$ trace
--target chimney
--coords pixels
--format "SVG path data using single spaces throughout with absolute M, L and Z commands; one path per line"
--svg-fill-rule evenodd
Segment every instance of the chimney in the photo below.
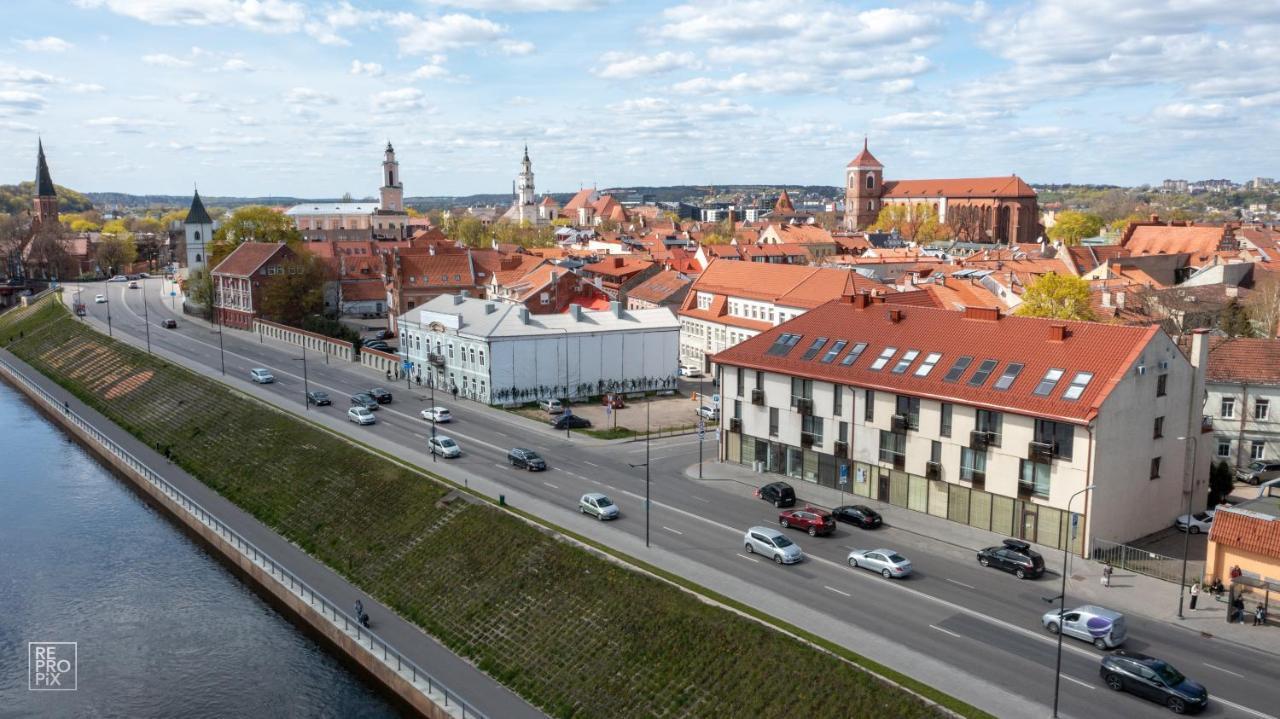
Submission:
M 1197 329 L 1192 331 L 1192 341 L 1189 359 L 1192 366 L 1197 369 L 1197 374 L 1202 374 L 1207 369 L 1209 349 L 1209 329 Z
M 611 312 L 615 317 L 620 318 L 623 316 L 623 307 L 621 301 L 611 301 L 609 306 Z
M 568 308 L 568 314 L 576 321 L 581 321 L 583 317 L 581 304 L 571 303 Z
M 527 307 L 522 306 L 517 309 L 517 316 L 522 324 L 529 324 L 529 311 Z
M 621 257 L 613 257 L 613 268 L 622 268 L 625 264 L 625 259 Z
M 458 305 L 463 303 L 465 298 L 465 291 L 460 294 L 452 295 L 452 301 L 454 305 Z
M 1224 288 L 1225 294 L 1228 298 L 1237 298 L 1239 295 L 1239 286 L 1228 286 Z
M 1157 223 L 1161 222 L 1160 221 L 1159 215 L 1154 213 L 1150 215 L 1150 222 Z
M 967 319 L 987 321 L 998 321 L 1000 317 L 999 309 L 994 307 L 974 307 L 966 306 L 963 311 L 962 318 Z
M 892 323 L 897 323 L 901 321 L 903 317 L 902 311 L 899 309 L 888 309 L 887 314 L 888 320 Z
M 1063 342 L 1067 337 L 1067 326 L 1064 324 L 1052 324 L 1049 328 L 1049 340 L 1055 342 Z
M 864 291 L 860 291 L 848 296 L 849 302 L 857 309 L 865 309 L 869 304 L 870 297 L 868 293 Z
M 492 314 L 496 312 L 496 306 L 493 302 L 485 303 L 484 308 L 485 314 Z

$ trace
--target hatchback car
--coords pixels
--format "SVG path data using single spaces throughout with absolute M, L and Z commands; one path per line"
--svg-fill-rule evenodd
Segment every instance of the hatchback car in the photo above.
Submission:
M 95 296 L 95 303 L 106 303 L 107 301 L 106 297 L 100 293 Z
M 1100 666 L 1100 675 L 1108 687 L 1116 691 L 1126 691 L 1163 704 L 1175 713 L 1179 714 L 1201 711 L 1208 703 L 1208 692 L 1204 686 L 1188 679 L 1168 663 L 1150 656 L 1119 650 L 1102 658 Z
M 615 409 L 620 409 L 625 408 L 626 404 L 622 395 L 613 393 L 608 393 L 602 396 L 602 405 Z
M 550 414 L 558 414 L 564 411 L 564 407 L 559 399 L 546 399 L 539 401 L 539 408 Z
M 702 419 L 710 421 L 718 421 L 720 412 L 718 407 L 703 405 L 697 411 L 698 414 Z
M 833 533 L 835 529 L 835 520 L 829 512 L 807 506 L 802 509 L 789 509 L 782 511 L 779 515 L 779 523 L 782 528 L 794 528 L 807 531 L 810 536 L 825 535 Z
M 379 404 L 387 404 L 392 402 L 393 396 L 388 390 L 379 387 L 368 390 L 368 394 L 372 396 Z
M 461 456 L 462 452 L 461 448 L 452 438 L 442 435 L 437 435 L 428 440 L 428 446 L 432 454 L 437 454 L 445 458 L 455 458 Z
M 1056 609 L 1044 614 L 1042 618 L 1042 625 L 1052 634 L 1056 634 L 1060 631 L 1065 636 L 1073 637 L 1091 643 L 1100 650 L 1114 649 L 1125 641 L 1127 630 L 1124 614 L 1095 605 L 1085 605 L 1066 611 L 1063 615 Z
M 1024 541 L 1013 539 L 1006 539 L 1001 546 L 984 548 L 977 553 L 978 562 L 985 567 L 994 567 L 1012 573 L 1020 579 L 1039 577 L 1044 571 L 1044 559 Z
M 911 562 L 895 551 L 890 549 L 854 549 L 848 554 L 847 559 L 849 566 L 855 568 L 862 568 L 877 572 L 886 578 L 902 578 L 908 576 L 912 570 Z
M 513 448 L 508 453 L 508 459 L 511 466 L 532 471 L 544 471 L 547 467 L 545 460 L 533 450 L 524 448 Z
M 575 429 L 586 429 L 592 426 L 591 422 L 585 418 L 578 415 L 570 414 L 566 413 L 552 419 L 551 424 L 552 428 L 556 430 Z
M 368 410 L 373 411 L 379 410 L 380 406 L 376 400 L 369 393 L 358 393 L 351 396 L 350 401 L 351 406 L 362 407 Z
M 1215 514 L 1215 510 L 1207 510 L 1190 515 L 1181 515 L 1175 519 L 1175 528 L 1179 531 L 1188 531 L 1192 534 L 1207 533 L 1210 531 Z
M 757 553 L 771 559 L 778 564 L 792 564 L 802 561 L 803 553 L 797 545 L 779 531 L 771 528 L 756 526 L 747 530 L 744 535 L 744 544 L 746 553 L 750 555 Z
M 170 329 L 177 329 L 177 324 L 176 320 L 170 318 L 162 320 L 161 325 L 163 328 Z
M 582 513 L 593 516 L 602 521 L 619 518 L 620 512 L 618 508 L 607 495 L 599 493 L 589 493 L 582 496 L 579 503 L 579 509 Z
M 273 374 L 268 370 L 264 368 L 253 368 L 250 372 L 251 379 L 253 382 L 262 384 L 271 383 L 275 381 Z
M 124 275 L 116 275 L 106 280 L 109 282 L 124 282 L 129 279 Z
M 1280 478 L 1280 462 L 1269 460 L 1255 460 L 1246 467 L 1236 470 L 1235 476 L 1237 480 L 1256 486 L 1264 482 Z
M 844 505 L 831 510 L 836 521 L 852 524 L 861 528 L 870 529 L 882 526 L 882 517 L 878 512 L 864 505 Z
M 371 425 L 376 423 L 376 416 L 367 409 L 363 407 L 355 406 L 348 409 L 348 416 L 349 420 L 361 425 Z
M 328 406 L 332 404 L 332 401 L 327 392 L 316 390 L 306 392 L 307 400 L 308 404 L 313 404 L 317 406 Z
M 139 284 L 135 281 L 131 281 L 128 285 L 128 289 L 139 289 Z
M 765 501 L 773 504 L 777 508 L 794 506 L 796 499 L 794 489 L 788 484 L 784 482 L 774 482 L 765 485 L 756 490 L 755 496 Z
M 421 411 L 421 416 L 426 420 L 435 423 L 450 423 L 452 419 L 451 413 L 447 408 L 441 407 L 431 407 Z

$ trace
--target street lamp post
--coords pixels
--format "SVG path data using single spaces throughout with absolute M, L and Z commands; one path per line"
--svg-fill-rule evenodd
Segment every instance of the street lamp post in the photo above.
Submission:
M 302 358 L 291 358 L 295 361 L 301 361 L 302 363 L 304 375 L 304 406 L 305 410 L 309 411 L 310 405 L 309 389 L 307 369 L 306 347 L 303 344 L 302 349 Z
M 113 337 L 111 309 L 111 301 L 109 296 L 110 286 L 111 285 L 107 284 L 104 287 L 105 292 L 104 296 L 106 300 L 107 308 L 108 329 L 109 337 Z
M 703 445 L 705 433 L 705 419 L 701 410 L 704 396 L 703 391 L 704 376 L 700 372 L 698 387 L 698 434 L 699 440 L 698 444 L 699 452 L 699 461 L 698 465 L 699 479 L 703 479 Z
M 1191 509 L 1195 483 L 1195 467 L 1198 439 L 1194 438 L 1180 437 L 1179 441 L 1192 441 L 1191 461 L 1189 469 L 1190 480 L 1188 483 L 1186 509 L 1187 524 L 1184 530 L 1184 546 L 1181 570 L 1181 579 L 1179 587 L 1178 618 L 1183 619 L 1184 596 L 1187 590 L 1187 573 L 1190 533 Z
M 646 427 L 645 450 L 645 462 L 642 464 L 629 464 L 630 467 L 635 468 L 641 466 L 645 467 L 645 537 L 646 549 L 650 546 L 650 438 L 649 426 L 650 412 L 649 408 L 651 403 L 646 396 Z
M 433 366 L 429 371 L 428 380 L 431 396 L 431 409 L 433 416 L 431 424 L 431 445 L 434 449 L 435 444 L 437 419 L 434 400 L 435 370 Z M 433 450 L 431 453 L 433 463 L 437 462 L 436 454 Z
M 1058 598 L 1060 605 L 1057 636 L 1057 648 L 1052 716 L 1056 719 L 1058 714 L 1062 653 L 1062 623 L 1065 612 L 1066 583 L 1067 573 L 1068 550 L 1070 545 L 1070 538 L 1068 534 L 1068 541 L 1064 542 L 1063 551 L 1063 556 L 1061 592 Z M 1070 496 L 1066 505 L 1067 514 L 1069 518 L 1071 501 L 1077 496 L 1094 489 L 1096 485 L 1089 485 Z
M 145 278 L 142 282 L 141 288 L 144 311 L 144 324 L 146 340 L 146 345 L 148 354 L 151 354 L 149 335 L 149 313 L 145 295 L 146 289 L 146 282 Z

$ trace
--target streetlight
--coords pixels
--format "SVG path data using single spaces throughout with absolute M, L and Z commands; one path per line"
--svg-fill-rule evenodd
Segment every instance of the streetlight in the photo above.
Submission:
M 307 369 L 306 347 L 304 343 L 302 347 L 302 358 L 290 358 L 294 361 L 301 361 L 302 363 L 304 375 L 304 408 L 309 412 L 310 402 Z
M 699 473 L 699 479 L 703 480 L 703 446 L 705 431 L 705 419 L 701 410 L 704 397 L 703 391 L 704 373 L 699 372 L 698 395 L 698 432 L 699 440 L 698 444 L 699 452 L 699 461 L 698 465 Z
M 649 429 L 650 407 L 651 403 L 648 399 L 646 394 L 646 427 L 645 450 L 645 462 L 642 464 L 628 464 L 632 468 L 636 468 L 642 466 L 645 468 L 645 538 L 646 548 L 650 547 L 650 446 L 649 442 L 650 434 Z
M 148 354 L 151 354 L 149 335 L 149 314 L 148 307 L 145 296 L 146 288 L 146 280 L 143 278 L 141 288 L 144 310 L 144 324 L 146 340 L 146 345 Z
M 432 414 L 433 418 L 431 422 L 431 447 L 435 448 L 436 428 L 438 417 L 434 400 L 435 368 L 428 362 L 429 366 L 428 381 L 431 399 L 430 401 Z M 433 448 L 431 455 L 433 464 L 437 461 L 436 453 Z
M 1052 716 L 1056 719 L 1058 715 L 1059 693 L 1061 673 L 1062 645 L 1062 623 L 1065 612 L 1066 583 L 1067 573 L 1068 550 L 1070 543 L 1068 536 L 1068 541 L 1063 544 L 1063 558 L 1061 592 L 1058 598 L 1060 602 L 1060 610 L 1058 619 L 1057 644 L 1053 706 Z M 1070 506 L 1073 499 L 1079 495 L 1094 489 L 1096 485 L 1091 484 L 1071 495 L 1066 505 L 1067 514 L 1070 518 Z
M 1194 494 L 1195 478 L 1195 465 L 1198 440 L 1180 436 L 1177 441 L 1192 441 L 1191 462 L 1189 468 L 1190 480 L 1188 484 L 1186 510 L 1187 524 L 1185 528 L 1184 547 L 1182 563 L 1178 605 L 1178 619 L 1184 619 L 1183 610 L 1184 598 L 1187 588 L 1186 582 L 1190 535 L 1190 527 L 1192 498 Z

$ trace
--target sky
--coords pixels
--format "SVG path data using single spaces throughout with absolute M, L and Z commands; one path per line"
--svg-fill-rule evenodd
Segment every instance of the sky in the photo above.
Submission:
M 509 192 L 527 142 L 539 192 L 570 192 L 586 186 L 758 183 L 836 185 L 866 136 L 888 179 L 1018 175 L 1034 183 L 1159 183 L 1162 179 L 1280 176 L 1280 0 L 1125 0 L 846 2 L 834 0 L 399 0 L 4 0 L 4 27 L 0 34 L 0 184 L 33 179 L 37 136 L 43 139 L 55 182 L 79 190 L 183 195 L 196 185 L 206 195 L 327 197 L 376 195 L 384 143 L 396 146 L 406 197 Z

